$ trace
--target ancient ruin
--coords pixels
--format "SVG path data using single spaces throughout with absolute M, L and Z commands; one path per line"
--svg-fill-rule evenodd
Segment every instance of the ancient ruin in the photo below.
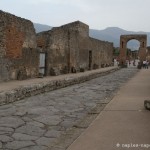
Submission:
M 111 43 L 102 41 L 89 37 L 89 26 L 79 21 L 77 21 L 72 23 L 64 25 L 60 27 L 53 28 L 52 30 L 44 32 L 37 34 L 37 45 L 39 49 L 40 52 L 45 54 L 45 61 L 46 61 L 44 74 L 48 75 L 56 75 L 73 72 L 71 73 L 87 70 L 95 69 L 106 66 L 110 66 L 112 62 L 112 56 L 113 44 Z
M 11 14 L 0 11 L 0 81 L 4 81 L 16 79 L 22 80 L 23 79 L 29 78 L 36 77 L 38 73 L 38 55 L 36 47 L 37 47 L 36 42 L 36 37 L 35 30 L 31 21 L 12 15 Z
M 140 61 L 142 61 L 146 59 L 146 55 L 147 39 L 147 35 L 143 34 L 136 34 L 134 35 L 121 35 L 120 38 L 120 56 L 119 60 L 120 64 L 125 64 L 126 62 L 127 45 L 128 41 L 129 41 L 133 39 L 138 40 L 140 42 L 140 46 L 138 54 Z
M 112 64 L 113 52 L 113 43 L 102 41 L 89 37 L 89 26 L 79 21 L 71 23 L 58 27 L 56 27 L 51 30 L 39 33 L 36 36 L 35 30 L 31 21 L 21 18 L 11 14 L 0 11 L 0 74 L 0 81 L 14 80 L 18 79 L 19 80 L 38 77 L 39 73 L 47 76 L 52 75 L 56 75 L 70 73 L 82 72 L 86 70 L 97 69 L 103 67 L 109 66 Z

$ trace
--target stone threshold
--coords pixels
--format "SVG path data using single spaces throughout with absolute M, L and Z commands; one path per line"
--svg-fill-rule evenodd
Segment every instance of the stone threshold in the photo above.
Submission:
M 40 82 L 28 84 L 26 85 L 19 86 L 16 88 L 9 90 L 0 91 L 0 105 L 4 105 L 10 103 L 14 103 L 12 102 L 18 101 L 25 98 L 51 91 L 69 86 L 71 85 L 83 83 L 83 82 L 88 81 L 95 78 L 102 76 L 115 71 L 119 69 L 118 67 L 110 67 L 106 68 L 103 68 L 95 70 L 83 72 L 83 73 L 70 74 L 66 75 L 62 75 L 58 77 L 54 78 L 50 78 L 50 76 L 48 81 L 45 77 L 45 80 L 40 80 Z M 18 82 L 17 80 L 16 82 Z

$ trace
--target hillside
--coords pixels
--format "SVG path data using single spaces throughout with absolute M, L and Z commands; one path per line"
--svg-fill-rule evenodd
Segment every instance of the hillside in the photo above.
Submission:
M 34 23 L 34 27 L 36 31 L 36 33 L 38 33 L 44 31 L 51 30 L 52 27 L 50 26 L 37 23 Z
M 147 34 L 147 45 L 150 46 L 150 32 L 139 32 L 127 31 L 123 29 L 116 27 L 109 27 L 103 30 L 90 29 L 89 33 L 90 37 L 92 37 L 100 40 L 112 42 L 114 43 L 114 47 L 119 47 L 120 41 L 120 35 L 131 34 Z M 52 27 L 47 25 L 40 24 L 34 23 L 34 28 L 35 26 L 36 33 L 44 31 L 51 30 Z M 139 47 L 140 42 L 139 44 L 139 42 L 135 40 L 132 40 L 128 42 L 128 48 L 132 49 L 133 50 L 137 50 Z

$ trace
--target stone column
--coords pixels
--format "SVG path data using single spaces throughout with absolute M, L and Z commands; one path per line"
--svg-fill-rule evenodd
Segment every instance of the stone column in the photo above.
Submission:
M 147 46 L 146 42 L 142 41 L 140 42 L 139 55 L 140 61 L 146 60 L 146 44 Z

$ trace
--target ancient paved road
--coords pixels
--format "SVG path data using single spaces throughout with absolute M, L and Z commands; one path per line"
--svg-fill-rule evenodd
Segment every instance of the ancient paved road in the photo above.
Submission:
M 138 71 L 137 69 L 122 69 L 115 72 L 92 80 L 81 84 L 72 86 L 54 91 L 40 95 L 34 96 L 8 105 L 0 106 L 0 149 L 3 150 L 52 150 L 62 150 L 67 148 L 64 146 L 72 144 L 68 142 L 64 144 L 58 144 L 59 139 L 67 134 L 70 139 L 73 134 L 68 132 L 71 127 L 78 127 L 78 123 L 88 114 L 98 105 L 102 105 L 108 103 L 109 99 L 118 88 Z M 84 128 L 85 127 L 80 126 L 79 135 Z M 61 140 L 60 143 L 64 143 Z

